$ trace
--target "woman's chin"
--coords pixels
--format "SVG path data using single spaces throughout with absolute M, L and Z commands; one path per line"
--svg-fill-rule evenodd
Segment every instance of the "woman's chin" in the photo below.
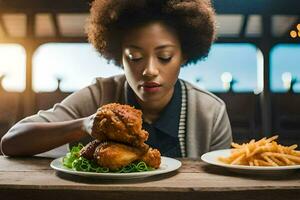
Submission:
M 142 95 L 141 93 L 141 98 L 140 98 L 143 102 L 147 103 L 145 102 L 149 103 L 147 102 L 152 102 L 152 103 L 161 101 L 164 96 L 165 95 L 163 95 L 160 93 L 143 93 Z

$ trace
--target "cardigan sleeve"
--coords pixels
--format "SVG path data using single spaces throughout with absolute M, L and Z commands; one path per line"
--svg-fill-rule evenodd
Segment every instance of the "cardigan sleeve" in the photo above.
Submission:
M 227 114 L 226 107 L 224 103 L 222 103 L 220 109 L 217 110 L 216 117 L 214 121 L 212 132 L 212 134 L 210 148 L 209 152 L 210 151 L 221 149 L 225 149 L 230 148 L 232 140 L 232 135 L 230 122 Z
M 88 116 L 96 112 L 99 103 L 100 95 L 100 90 L 96 83 L 91 85 L 76 92 L 70 95 L 61 102 L 54 105 L 53 108 L 46 110 L 41 110 L 36 114 L 25 118 L 17 123 L 18 124 L 34 122 L 46 123 L 51 122 L 56 122 L 67 121 L 84 117 Z M 54 158 L 64 156 L 69 150 L 69 144 L 66 144 L 59 147 L 53 149 L 49 151 L 37 155 L 35 156 L 49 157 Z
M 18 123 L 35 122 L 54 122 L 67 121 L 84 117 L 88 116 L 96 112 L 98 106 L 96 105 L 98 104 L 97 100 L 100 99 L 100 92 L 96 84 L 89 86 L 78 91 L 70 95 L 61 102 L 54 105 L 53 108 L 46 110 L 40 110 L 37 114 L 27 117 Z

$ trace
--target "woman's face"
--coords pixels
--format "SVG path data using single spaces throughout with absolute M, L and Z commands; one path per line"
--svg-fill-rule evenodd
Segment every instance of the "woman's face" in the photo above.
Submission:
M 167 26 L 160 22 L 155 22 L 147 24 L 147 25 L 132 29 L 125 34 L 122 43 L 122 62 L 124 69 L 126 78 L 130 86 L 141 101 L 146 102 L 162 101 L 169 98 L 170 99 L 173 93 L 175 84 L 178 78 L 180 68 L 184 61 L 179 40 L 176 34 Z

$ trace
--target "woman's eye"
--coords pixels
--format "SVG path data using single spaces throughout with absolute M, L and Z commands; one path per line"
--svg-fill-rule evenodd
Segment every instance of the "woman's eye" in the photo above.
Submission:
M 141 58 L 133 58 L 129 59 L 132 61 L 136 61 L 134 62 L 141 60 L 143 58 L 139 57 Z
M 160 60 L 164 62 L 166 62 L 170 61 L 172 57 L 159 57 Z
M 142 59 L 142 57 L 140 56 L 135 56 L 131 54 L 129 54 L 128 57 L 131 61 L 138 61 Z

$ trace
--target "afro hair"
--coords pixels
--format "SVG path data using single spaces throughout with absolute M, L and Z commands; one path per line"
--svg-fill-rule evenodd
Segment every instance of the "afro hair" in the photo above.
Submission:
M 111 61 L 118 66 L 122 66 L 121 62 L 122 52 L 122 38 L 126 31 L 134 27 L 141 26 L 153 21 L 161 21 L 175 29 L 179 39 L 183 53 L 187 61 L 185 65 L 196 62 L 206 57 L 215 38 L 215 13 L 212 7 L 210 0 L 95 0 L 92 4 L 90 11 L 90 15 L 86 29 L 89 41 L 101 55 L 109 61 Z

